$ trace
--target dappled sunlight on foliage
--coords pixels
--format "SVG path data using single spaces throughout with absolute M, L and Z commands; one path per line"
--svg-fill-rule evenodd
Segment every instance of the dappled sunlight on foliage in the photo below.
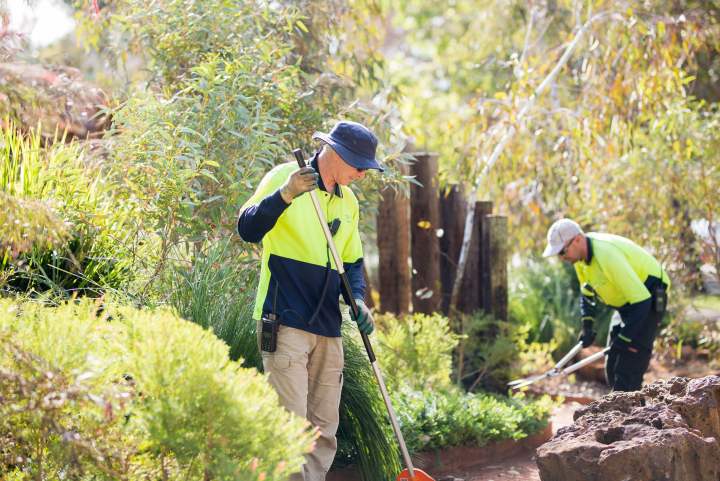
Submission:
M 280 409 L 276 394 L 255 370 L 243 369 L 228 360 L 227 347 L 209 332 L 166 311 L 148 311 L 86 301 L 47 308 L 36 304 L 0 302 L 0 387 L 7 402 L 1 405 L 0 437 L 11 440 L 3 446 L 0 472 L 4 475 L 24 470 L 34 476 L 72 471 L 77 479 L 137 479 L 140 475 L 176 479 L 275 480 L 286 479 L 289 473 L 298 469 L 314 438 L 305 421 Z

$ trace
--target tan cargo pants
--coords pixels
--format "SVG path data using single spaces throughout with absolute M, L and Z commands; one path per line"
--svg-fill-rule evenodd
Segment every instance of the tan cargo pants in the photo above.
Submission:
M 306 456 L 303 471 L 292 476 L 289 481 L 323 481 L 334 459 L 337 448 L 336 434 L 339 423 L 339 407 L 342 388 L 344 360 L 342 342 L 342 338 L 327 337 L 314 334 L 301 330 L 281 325 L 278 334 L 277 350 L 273 353 L 262 352 L 264 370 L 269 376 L 268 380 L 277 392 L 281 403 L 288 410 L 307 419 L 315 426 L 319 428 L 321 434 L 313 451 Z

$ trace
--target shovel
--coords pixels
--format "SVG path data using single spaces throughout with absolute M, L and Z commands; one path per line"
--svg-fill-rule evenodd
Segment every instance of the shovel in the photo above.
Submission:
M 431 476 L 419 469 L 414 468 L 389 397 L 383 377 L 377 364 L 375 355 L 368 336 L 361 332 L 361 337 L 371 364 L 372 369 L 376 378 L 391 421 L 392 428 L 399 444 L 406 467 L 397 477 L 396 481 L 435 481 Z M 324 214 L 315 191 L 309 191 L 312 202 L 332 255 L 341 280 L 341 286 L 345 291 L 350 302 L 350 307 L 353 318 L 357 319 L 360 313 L 353 297 L 349 281 L 345 272 L 343 263 L 336 248 Z M 306 165 L 301 149 L 296 149 L 292 151 L 301 169 Z

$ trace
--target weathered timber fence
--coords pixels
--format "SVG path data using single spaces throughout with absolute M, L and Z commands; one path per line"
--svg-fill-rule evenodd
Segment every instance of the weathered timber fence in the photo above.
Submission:
M 440 228 L 440 211 L 438 199 L 438 171 L 437 154 L 419 153 L 414 155 L 416 160 L 411 166 L 410 172 L 421 185 L 412 184 L 411 189 L 410 217 L 411 237 L 412 278 L 412 304 L 414 312 L 431 313 L 439 311 L 441 298 L 440 269 L 440 252 L 438 232 Z
M 412 185 L 410 199 L 390 189 L 383 192 L 377 220 L 377 231 L 380 269 L 379 276 L 380 311 L 401 314 L 409 311 L 426 313 L 439 312 L 448 313 L 451 290 L 456 275 L 467 209 L 464 192 L 456 185 L 450 186 L 441 193 L 438 187 L 437 154 L 417 153 L 409 171 L 422 186 Z M 480 310 L 492 314 L 499 319 L 507 320 L 507 266 L 508 254 L 506 217 L 492 214 L 493 204 L 488 201 L 478 201 L 475 210 L 475 219 L 469 254 L 457 308 L 459 312 L 470 313 Z
M 410 237 L 410 202 L 407 196 L 391 188 L 387 188 L 382 191 L 382 196 L 377 215 L 377 244 L 379 256 L 379 274 L 380 310 L 400 314 L 408 313 L 411 305 Z M 407 166 L 401 166 L 403 173 L 407 173 Z

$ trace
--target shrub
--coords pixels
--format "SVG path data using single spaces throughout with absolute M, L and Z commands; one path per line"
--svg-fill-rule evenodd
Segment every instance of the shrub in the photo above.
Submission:
M 457 376 L 461 383 L 470 392 L 477 388 L 499 392 L 506 392 L 507 384 L 513 374 L 513 364 L 526 347 L 527 330 L 525 326 L 499 320 L 490 315 L 479 311 L 469 315 L 465 314 L 462 318 L 463 339 L 458 350 L 458 359 Z
M 17 304 L 0 301 L 0 373 L 1 396 L 14 402 L 0 404 L 0 437 L 11 441 L 4 443 L 2 475 L 41 477 L 43 472 L 54 478 L 77 472 L 77 479 L 169 479 L 284 480 L 303 463 L 302 455 L 310 449 L 312 436 L 306 429 L 307 423 L 282 409 L 272 388 L 253 370 L 244 369 L 228 359 L 228 348 L 207 331 L 166 311 L 143 311 L 111 304 L 98 311 L 98 306 L 87 301 L 48 308 L 29 303 Z
M 398 318 L 389 314 L 377 316 L 377 337 L 382 367 L 387 375 L 390 388 L 396 389 L 404 385 L 420 390 L 425 389 L 446 388 L 451 385 L 452 353 L 458 344 L 460 337 L 452 332 L 447 318 L 439 314 L 427 315 L 419 313 Z
M 398 409 L 401 424 L 409 449 L 414 452 L 467 444 L 482 446 L 491 441 L 506 439 L 521 439 L 540 430 L 546 426 L 554 403 L 547 395 L 537 401 L 526 401 L 523 397 L 508 398 L 486 394 L 465 393 L 455 387 L 444 390 L 419 392 L 410 390 L 404 390 L 393 397 Z

